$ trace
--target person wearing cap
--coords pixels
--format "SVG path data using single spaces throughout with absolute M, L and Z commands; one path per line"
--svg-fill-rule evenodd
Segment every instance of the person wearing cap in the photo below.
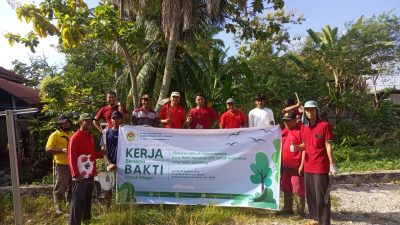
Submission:
M 305 152 L 300 148 L 294 147 L 301 144 L 300 127 L 296 120 L 297 116 L 294 111 L 289 111 L 284 114 L 282 118 L 285 126 L 282 132 L 282 141 L 281 176 L 281 182 L 280 180 L 281 189 L 284 194 L 284 205 L 282 211 L 279 213 L 288 214 L 293 214 L 293 197 L 296 196 L 297 214 L 304 217 L 305 201 L 304 172 L 304 160 Z
M 296 101 L 290 98 L 289 98 L 285 100 L 284 104 L 285 108 L 282 109 L 282 115 L 290 111 L 294 111 L 296 113 L 297 117 L 297 120 L 299 123 L 303 114 L 304 110 L 302 106 L 302 102 L 300 101 Z
M 146 125 L 154 127 L 158 127 L 160 122 L 159 116 L 158 115 L 151 107 L 150 97 L 147 93 L 141 97 L 141 98 L 140 102 L 141 106 L 133 111 L 132 116 L 132 124 L 135 125 Z
M 214 121 L 211 128 L 215 128 L 218 124 L 219 120 L 219 116 L 217 112 L 211 107 L 207 107 L 206 102 L 205 96 L 201 93 L 197 93 L 195 96 L 196 105 L 197 105 L 195 108 L 191 109 L 189 113 L 189 117 L 187 119 L 187 124 L 188 122 L 190 128 L 193 129 L 206 129 L 210 128 L 211 122 L 213 119 Z
M 173 92 L 172 92 L 170 97 L 170 101 L 168 102 L 161 108 L 160 113 L 160 121 L 164 126 L 166 128 L 183 128 L 186 122 L 186 112 L 183 107 L 179 105 L 180 97 L 180 93 L 175 91 Z
M 91 218 L 91 203 L 94 184 L 93 185 L 94 178 L 97 174 L 96 167 L 96 158 L 101 158 L 105 155 L 103 151 L 98 151 L 95 149 L 94 138 L 90 131 L 93 126 L 93 116 L 88 113 L 82 113 L 79 118 L 80 127 L 72 137 L 69 143 L 68 152 L 68 162 L 72 178 L 72 197 L 70 206 L 69 223 L 71 225 L 81 224 L 81 222 L 89 223 Z
M 313 101 L 307 101 L 304 106 L 305 114 L 303 122 L 304 125 L 301 128 L 301 138 L 303 143 L 297 147 L 305 149 L 304 171 L 305 187 L 309 212 L 311 221 L 309 224 L 331 224 L 331 219 L 330 184 L 329 174 L 336 175 L 338 171 L 336 166 L 332 148 L 332 129 L 330 125 L 327 121 L 322 121 L 319 115 L 320 109 L 317 102 Z
M 237 128 L 246 127 L 247 120 L 245 114 L 241 111 L 236 109 L 235 106 L 235 100 L 232 98 L 230 98 L 226 101 L 227 111 L 225 112 L 221 115 L 220 128 L 222 129 L 233 128 Z
M 265 97 L 262 93 L 258 93 L 255 98 L 255 102 L 256 108 L 252 109 L 249 113 L 248 115 L 249 119 L 249 127 L 266 127 L 275 125 L 275 122 L 273 112 L 270 108 L 265 107 Z
M 112 126 L 111 119 L 111 115 L 114 111 L 118 111 L 122 110 L 121 112 L 123 113 L 124 117 L 123 119 L 125 120 L 125 116 L 128 113 L 125 108 L 121 107 L 117 104 L 116 97 L 116 93 L 113 91 L 108 91 L 106 94 L 106 101 L 108 105 L 103 107 L 99 110 L 94 118 L 94 124 L 95 128 L 101 132 L 102 132 L 102 129 L 100 125 L 100 120 L 105 120 L 107 124 L 107 128 L 111 128 Z
M 57 214 L 62 214 L 61 204 L 61 200 L 65 198 L 68 205 L 71 199 L 71 175 L 68 164 L 67 154 L 67 150 L 69 141 L 74 133 L 71 129 L 71 122 L 69 118 L 65 115 L 60 115 L 57 120 L 58 129 L 51 134 L 48 139 L 46 146 L 46 152 L 53 155 L 54 161 L 54 171 L 55 169 L 54 178 L 53 197 L 55 206 L 55 210 Z
M 109 128 L 103 131 L 103 134 L 100 141 L 100 145 L 102 150 L 106 152 L 105 162 L 106 166 L 106 170 L 109 171 L 115 172 L 116 170 L 117 153 L 118 147 L 118 139 L 119 127 L 121 126 L 122 122 L 123 115 L 122 113 L 118 111 L 114 111 L 111 116 L 112 126 L 112 128 Z M 112 193 L 112 189 L 105 193 L 105 197 L 107 205 L 109 206 L 111 205 Z

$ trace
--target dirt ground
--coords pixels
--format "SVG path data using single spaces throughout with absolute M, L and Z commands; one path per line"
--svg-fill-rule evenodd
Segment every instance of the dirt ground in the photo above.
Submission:
M 353 184 L 341 184 L 339 185 L 334 185 L 331 194 L 334 198 L 332 209 L 332 224 L 400 224 L 400 184 L 362 184 L 357 186 Z

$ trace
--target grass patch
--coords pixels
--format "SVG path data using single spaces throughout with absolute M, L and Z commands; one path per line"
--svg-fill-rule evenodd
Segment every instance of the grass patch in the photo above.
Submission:
M 143 225 L 162 225 L 166 224 L 173 225 L 212 225 L 235 224 L 303 224 L 306 220 L 297 216 L 281 216 L 275 215 L 275 211 L 259 209 L 209 206 L 194 205 L 196 206 L 182 205 L 118 205 L 114 204 L 108 209 L 100 204 L 93 203 L 92 208 L 92 219 L 91 224 L 98 225 L 134 225 L 138 224 Z M 57 225 L 67 224 L 69 218 L 64 215 L 55 215 L 53 207 L 53 201 L 51 196 L 44 195 L 39 197 L 23 197 L 23 224 L 59 224 Z M 8 195 L 0 197 L 0 216 L 2 224 L 14 224 L 12 197 Z
M 400 169 L 400 152 L 398 148 L 394 146 L 392 147 L 379 148 L 375 147 L 336 147 L 334 151 L 335 156 L 336 160 L 341 172 L 354 172 L 386 170 L 395 170 Z

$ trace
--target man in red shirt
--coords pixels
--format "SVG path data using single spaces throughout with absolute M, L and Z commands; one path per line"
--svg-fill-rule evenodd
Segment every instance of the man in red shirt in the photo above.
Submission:
M 237 128 L 246 127 L 247 120 L 246 116 L 242 111 L 235 109 L 235 101 L 233 98 L 229 98 L 226 102 L 227 107 L 227 111 L 221 115 L 220 129 L 233 128 Z
M 101 132 L 102 132 L 102 128 L 101 130 L 99 119 L 104 119 L 105 120 L 107 124 L 107 128 L 112 128 L 111 115 L 114 111 L 120 111 L 122 112 L 124 116 L 123 120 L 125 121 L 127 113 L 126 109 L 122 107 L 121 111 L 119 105 L 117 105 L 116 97 L 116 93 L 112 91 L 108 91 L 106 95 L 106 102 L 109 104 L 106 106 L 101 108 L 97 113 L 94 119 L 94 124 L 95 128 Z
M 170 101 L 164 105 L 161 109 L 160 114 L 160 122 L 165 125 L 163 126 L 166 128 L 177 128 L 182 129 L 185 123 L 186 119 L 186 113 L 183 107 L 179 105 L 180 96 L 180 92 L 172 92 L 170 97 Z
M 300 126 L 296 122 L 296 114 L 294 111 L 290 111 L 283 114 L 282 120 L 284 121 L 285 127 L 282 131 L 282 156 L 281 179 L 281 189 L 284 193 L 284 206 L 281 213 L 288 214 L 293 214 L 293 194 L 296 194 L 298 198 L 297 205 L 297 214 L 304 217 L 305 200 L 304 179 L 303 174 L 304 158 L 305 152 L 300 148 L 294 147 L 301 144 L 300 130 Z
M 87 223 L 90 222 L 91 216 L 91 203 L 92 197 L 94 176 L 96 176 L 96 158 L 102 158 L 104 154 L 101 150 L 96 152 L 93 135 L 89 132 L 93 125 L 93 118 L 89 113 L 84 113 L 79 117 L 80 127 L 70 140 L 68 148 L 68 162 L 72 178 L 72 196 L 70 208 L 69 225 L 74 225 L 79 224 L 83 221 Z
M 310 217 L 313 221 L 309 224 L 329 225 L 331 222 L 330 184 L 329 174 L 335 176 L 338 170 L 335 164 L 331 141 L 332 141 L 332 129 L 329 123 L 320 119 L 318 103 L 314 101 L 309 101 L 304 104 L 305 116 L 306 116 L 304 125 L 301 128 L 301 136 L 303 143 L 298 147 L 305 148 L 305 153 L 304 170 L 305 186 L 307 198 L 307 204 L 309 209 Z
M 217 125 L 219 121 L 219 116 L 217 112 L 211 107 L 207 107 L 205 103 L 205 98 L 203 94 L 199 93 L 195 96 L 196 105 L 197 104 L 196 108 L 191 109 L 189 113 L 189 117 L 187 118 L 187 122 L 189 125 L 191 129 L 206 129 L 210 128 L 211 122 L 211 120 L 215 120 L 211 128 L 213 128 L 214 129 Z

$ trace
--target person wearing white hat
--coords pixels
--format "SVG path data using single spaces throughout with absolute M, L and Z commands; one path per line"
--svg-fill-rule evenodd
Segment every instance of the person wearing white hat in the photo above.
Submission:
M 227 111 L 221 115 L 220 126 L 221 129 L 233 128 L 237 128 L 246 127 L 247 119 L 244 113 L 241 111 L 235 108 L 235 101 L 233 98 L 229 98 L 226 102 L 227 107 Z
M 166 128 L 178 128 L 182 129 L 185 124 L 186 120 L 186 113 L 185 109 L 181 106 L 179 105 L 180 97 L 180 93 L 176 91 L 175 91 L 171 93 L 170 97 L 170 101 L 165 104 L 161 109 L 160 114 L 160 122 L 165 125 L 163 126 Z
M 309 224 L 329 225 L 331 221 L 330 182 L 329 174 L 335 176 L 338 171 L 336 166 L 332 148 L 332 129 L 330 125 L 327 121 L 322 121 L 319 116 L 320 109 L 317 102 L 313 101 L 307 101 L 304 106 L 305 113 L 304 126 L 301 127 L 301 138 L 304 143 L 297 147 L 305 148 L 304 174 L 307 202 L 310 218 L 312 220 Z

